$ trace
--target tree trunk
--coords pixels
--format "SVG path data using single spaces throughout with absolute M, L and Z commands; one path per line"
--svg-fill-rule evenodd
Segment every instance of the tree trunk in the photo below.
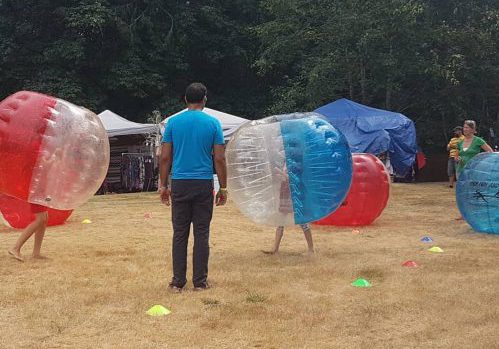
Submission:
M 391 107 L 392 87 L 392 78 L 390 75 L 390 73 L 388 73 L 387 80 L 386 88 L 385 101 L 385 108 L 390 111 Z M 390 44 L 390 49 L 389 51 L 390 59 L 392 59 L 393 53 L 393 48 L 391 42 Z
M 484 123 L 487 123 L 488 119 L 486 116 L 486 112 L 487 104 L 485 95 L 482 92 L 482 112 L 479 118 L 478 122 L 479 128 L 481 128 L 484 130 L 488 130 L 488 128 L 486 124 Z
M 389 110 L 391 109 L 391 100 L 392 90 L 392 86 L 391 82 L 388 82 L 386 90 L 385 101 L 385 107 L 388 111 Z
M 444 143 L 445 144 L 447 144 L 448 140 L 449 140 L 447 132 L 447 124 L 445 116 L 445 115 L 442 111 L 441 115 L 442 127 L 443 134 L 445 138 Z
M 349 92 L 350 99 L 353 100 L 354 98 L 354 89 L 352 77 L 352 72 L 350 69 L 348 73 Z
M 355 64 L 352 64 L 349 58 L 349 53 L 347 48 L 345 48 L 344 56 L 346 60 L 346 62 L 345 66 L 347 67 L 348 71 L 347 76 L 348 74 L 348 76 L 349 96 L 352 101 L 354 98 L 354 87 L 353 78 L 352 76 L 355 69 Z
M 361 62 L 360 73 L 360 79 L 361 93 L 362 103 L 365 104 L 367 103 L 366 88 L 366 71 L 365 67 L 364 62 Z

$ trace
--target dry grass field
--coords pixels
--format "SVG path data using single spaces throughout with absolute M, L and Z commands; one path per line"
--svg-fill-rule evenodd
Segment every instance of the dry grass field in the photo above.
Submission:
M 273 229 L 256 225 L 241 215 L 233 204 L 216 209 L 211 236 L 210 279 L 213 289 L 194 293 L 190 281 L 186 291 L 180 294 L 170 293 L 167 286 L 171 273 L 171 226 L 169 209 L 161 205 L 155 193 L 98 196 L 77 210 L 66 225 L 48 229 L 42 252 L 51 259 L 21 263 L 8 256 L 7 251 L 19 235 L 3 226 L 0 230 L 0 348 L 499 348 L 499 236 L 474 233 L 466 223 L 453 220 L 458 216 L 452 191 L 443 184 L 393 184 L 389 206 L 373 226 L 360 228 L 360 234 L 354 234 L 352 228 L 314 227 L 313 231 L 317 252 L 316 257 L 306 257 L 306 244 L 298 228 L 286 229 L 279 256 L 264 255 L 260 250 L 270 248 L 273 238 Z M 150 317 L 144 312 L 154 304 L 162 304 L 173 311 L 167 317 Z M 430 235 L 445 253 L 436 254 L 426 251 L 431 245 L 419 242 L 423 235 Z M 371 281 L 373 288 L 355 288 L 349 284 L 360 277 Z M 400 266 L 405 260 L 415 260 L 421 267 L 412 269 Z M 23 251 L 28 256 L 32 245 L 31 239 Z M 80 224 L 87 217 L 92 224 Z

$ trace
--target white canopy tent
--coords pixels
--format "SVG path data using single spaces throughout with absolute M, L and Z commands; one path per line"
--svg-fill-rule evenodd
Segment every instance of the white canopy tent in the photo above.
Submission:
M 105 110 L 98 115 L 104 126 L 109 137 L 116 136 L 139 134 L 155 134 L 158 130 L 158 125 L 154 124 L 143 124 L 130 121 L 116 114 L 109 110 Z
M 247 119 L 219 111 L 209 108 L 204 108 L 203 111 L 209 115 L 214 117 L 220 121 L 222 128 L 225 140 L 229 139 L 232 134 L 244 123 L 248 121 Z M 168 123 L 168 118 L 160 122 L 161 134 L 163 134 L 167 121 Z M 183 110 L 169 117 L 176 116 L 188 110 L 186 109 Z

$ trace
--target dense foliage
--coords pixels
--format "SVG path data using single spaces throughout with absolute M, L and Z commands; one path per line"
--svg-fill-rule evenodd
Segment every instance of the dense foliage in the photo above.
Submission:
M 27 89 L 48 93 L 88 107 L 98 112 L 110 109 L 132 120 L 144 121 L 157 109 L 166 114 L 176 111 L 183 105 L 181 95 L 190 81 L 203 81 L 210 89 L 209 106 L 249 118 L 258 118 L 269 114 L 311 110 L 337 98 L 346 97 L 368 105 L 401 112 L 416 122 L 420 142 L 426 150 L 440 148 L 446 143 L 450 129 L 466 118 L 476 119 L 484 136 L 490 127 L 499 127 L 499 102 L 497 95 L 499 80 L 499 1 L 489 0 L 197 0 L 0 0 L 0 98 L 22 89 Z

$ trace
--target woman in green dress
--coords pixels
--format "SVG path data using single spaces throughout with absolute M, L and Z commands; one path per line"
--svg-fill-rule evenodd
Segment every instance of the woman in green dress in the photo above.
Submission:
M 481 137 L 475 136 L 476 130 L 476 122 L 473 120 L 467 120 L 464 122 L 463 131 L 464 139 L 458 143 L 458 163 L 456 169 L 458 175 L 461 173 L 465 166 L 471 159 L 482 151 L 487 152 L 492 152 L 492 149 Z
M 473 120 L 465 120 L 463 127 L 463 131 L 464 139 L 458 143 L 458 158 L 457 156 L 458 163 L 456 167 L 456 177 L 458 178 L 465 166 L 471 159 L 482 151 L 487 152 L 492 152 L 492 149 L 481 137 L 475 136 L 476 130 L 476 122 Z M 464 218 L 461 216 L 456 220 L 461 220 Z

